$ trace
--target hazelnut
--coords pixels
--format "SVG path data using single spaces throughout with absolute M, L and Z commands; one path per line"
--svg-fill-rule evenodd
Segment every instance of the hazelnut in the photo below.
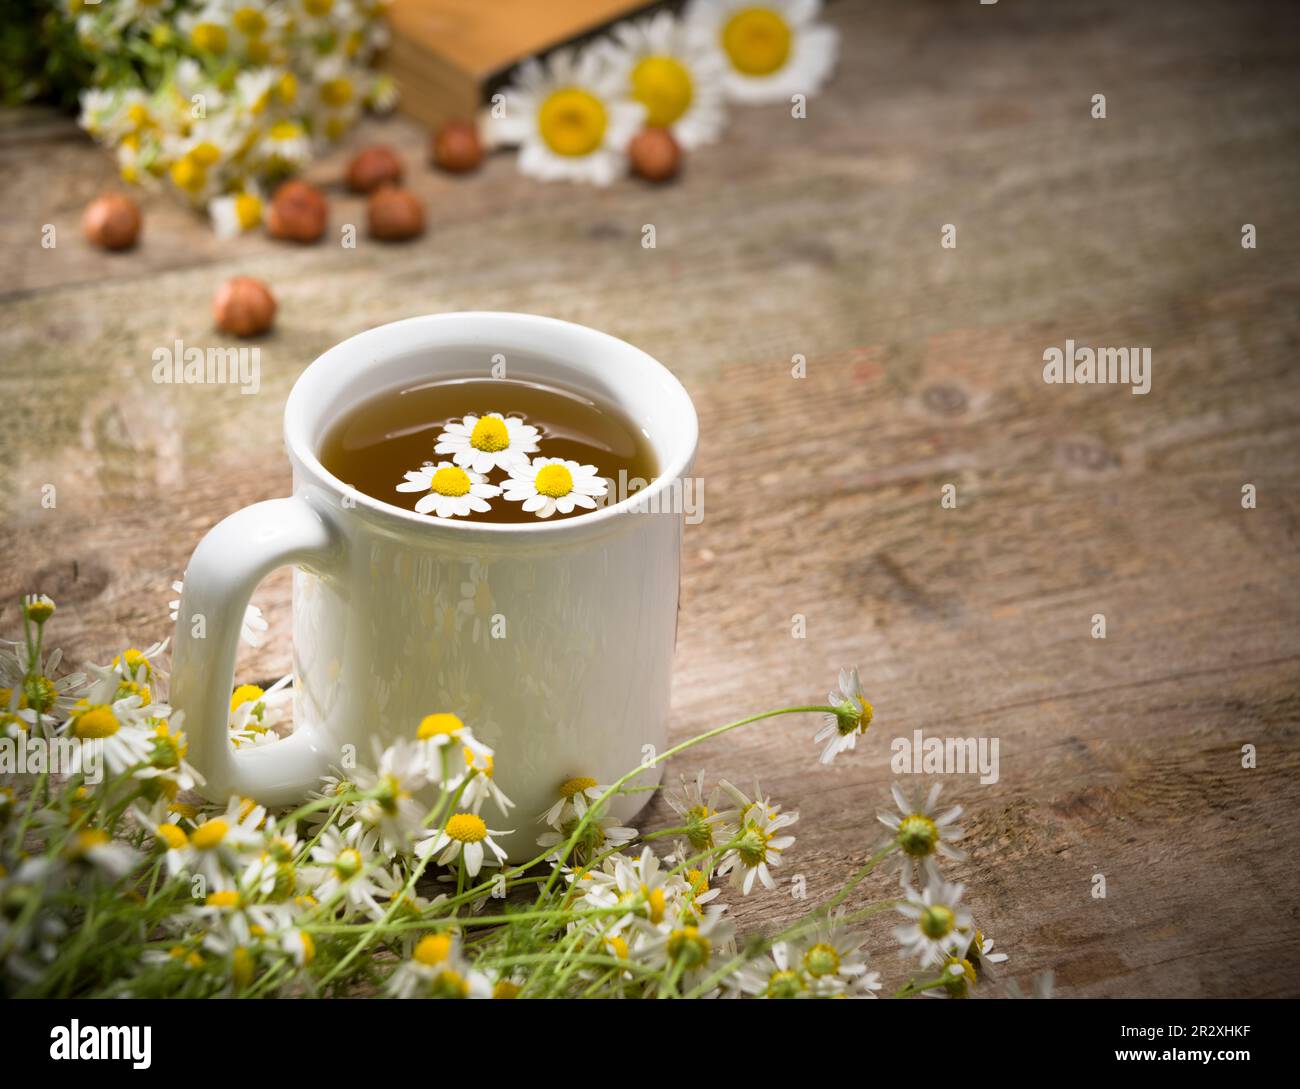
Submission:
M 252 337 L 266 332 L 272 325 L 277 306 L 276 302 L 269 289 L 262 281 L 244 276 L 237 276 L 227 281 L 218 289 L 213 301 L 213 314 L 218 328 L 239 337 Z
M 422 233 L 425 226 L 424 210 L 420 201 L 410 190 L 393 186 L 385 186 L 373 193 L 368 202 L 369 233 L 376 239 L 394 241 L 412 238 Z
M 328 208 L 325 196 L 315 187 L 300 180 L 290 180 L 282 184 L 275 192 L 266 216 L 267 229 L 273 237 L 304 243 L 314 242 L 322 236 L 327 226 Z
M 646 127 L 633 138 L 627 150 L 632 171 L 646 180 L 658 183 L 668 181 L 678 173 L 681 160 L 681 152 L 675 139 L 667 129 L 655 127 Z
M 451 173 L 462 173 L 476 170 L 483 160 L 483 148 L 475 123 L 460 120 L 446 122 L 435 134 L 432 146 L 433 162 L 440 168 Z
M 138 206 L 132 198 L 120 193 L 107 193 L 98 197 L 88 205 L 83 215 L 82 226 L 85 237 L 93 244 L 109 250 L 121 250 L 130 248 L 136 243 L 142 224 L 142 217 Z
M 400 184 L 403 174 L 403 164 L 397 154 L 387 145 L 376 144 L 365 147 L 354 156 L 349 165 L 347 173 L 347 186 L 355 193 L 370 193 L 386 184 Z

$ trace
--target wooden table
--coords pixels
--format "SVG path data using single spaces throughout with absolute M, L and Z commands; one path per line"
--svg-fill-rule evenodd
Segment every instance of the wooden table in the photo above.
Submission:
M 289 488 L 278 423 L 291 382 L 319 351 L 359 330 L 408 315 L 468 308 L 532 311 L 586 323 L 637 343 L 677 371 L 700 407 L 706 520 L 688 529 L 673 733 L 678 740 L 747 711 L 822 698 L 841 664 L 858 663 L 878 712 L 868 742 L 827 768 L 817 765 L 810 721 L 786 721 L 710 743 L 674 768 L 753 780 L 802 815 L 783 877 L 803 874 L 811 897 L 828 895 L 880 837 L 875 811 L 888 805 L 890 739 L 911 734 L 999 738 L 1001 780 L 949 776 L 946 794 L 966 807 L 970 860 L 954 870 L 1018 980 L 1051 966 L 1063 995 L 1296 995 L 1300 954 L 1293 867 L 1300 842 L 1298 632 L 1300 239 L 1300 54 L 1293 6 L 1285 3 L 999 3 L 881 0 L 833 5 L 828 17 L 844 31 L 841 74 L 798 121 L 783 107 L 736 109 L 724 142 L 692 157 L 681 183 L 660 190 L 629 180 L 602 191 L 531 182 L 503 154 L 471 178 L 442 177 L 423 167 L 424 133 L 401 119 L 367 125 L 350 146 L 383 138 L 403 149 L 431 216 L 431 233 L 416 245 L 294 248 L 259 237 L 224 243 L 164 198 L 147 199 L 145 244 L 127 256 L 90 251 L 76 228 L 82 206 L 112 179 L 111 161 L 61 118 L 10 113 L 3 126 L 0 481 L 5 634 L 16 630 L 15 594 L 44 589 L 60 602 L 55 634 L 77 662 L 167 634 L 169 589 L 201 534 L 226 513 Z M 216 285 L 234 273 L 267 279 L 281 300 L 278 329 L 263 345 L 263 392 L 152 384 L 154 347 L 220 344 L 208 311 Z M 1044 384 L 1043 350 L 1065 343 L 1152 348 L 1153 389 Z M 270 643 L 240 661 L 247 680 L 287 671 L 288 575 L 279 572 L 256 595 L 273 625 Z M 733 903 L 742 926 L 779 923 L 804 908 L 782 889 Z M 340 189 L 342 154 L 311 169 L 333 196 L 333 225 L 361 221 L 361 203 Z M 872 939 L 888 978 L 901 974 L 883 919 Z M 957 225 L 957 249 L 940 246 L 943 224 Z M 1256 225 L 1258 248 L 1241 247 L 1242 224 Z M 42 485 L 57 486 L 57 508 L 41 507 Z M 57 248 L 40 248 L 45 223 L 57 227 Z M 657 227 L 657 249 L 640 246 L 645 223 Z M 1106 94 L 1107 118 L 1090 116 L 1096 93 Z M 806 617 L 806 639 L 792 638 L 793 614 Z M 807 377 L 791 377 L 793 355 L 807 358 Z M 1243 509 L 1243 485 L 1256 487 L 1258 507 Z M 1105 614 L 1106 639 L 1092 638 L 1094 614 Z

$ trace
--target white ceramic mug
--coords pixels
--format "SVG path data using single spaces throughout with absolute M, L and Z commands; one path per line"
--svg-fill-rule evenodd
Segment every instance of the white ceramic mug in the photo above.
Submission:
M 429 712 L 454 711 L 496 752 L 495 779 L 516 805 L 509 820 L 488 823 L 516 831 L 502 840 L 513 859 L 535 851 L 536 816 L 550 806 L 562 781 L 581 774 L 607 783 L 665 747 L 678 600 L 682 513 L 650 513 L 691 470 L 697 443 L 697 417 L 686 390 L 668 370 L 644 352 L 609 335 L 559 320 L 513 313 L 467 312 L 413 318 L 366 331 L 325 352 L 303 372 L 290 393 L 285 412 L 285 445 L 294 470 L 293 496 L 256 503 L 226 518 L 201 540 L 186 571 L 175 637 L 171 701 L 184 711 L 191 760 L 208 781 L 204 792 L 215 801 L 236 793 L 269 805 L 296 804 L 353 746 L 359 762 L 373 764 L 373 746 L 412 736 Z M 617 407 L 649 438 L 659 473 L 647 489 L 592 512 L 568 520 L 499 524 L 436 519 L 371 498 L 331 475 L 317 457 L 324 435 L 341 414 L 377 393 L 446 375 L 488 372 L 503 361 L 508 376 L 566 387 Z M 234 751 L 227 726 L 237 641 L 245 608 L 259 580 L 284 564 L 293 564 L 294 732 L 284 740 Z M 628 820 L 649 794 L 619 798 L 612 814 Z

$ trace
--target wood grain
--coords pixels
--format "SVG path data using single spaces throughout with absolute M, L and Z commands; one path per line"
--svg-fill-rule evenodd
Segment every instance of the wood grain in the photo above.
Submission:
M 0 131 L 4 257 L 0 303 L 0 501 L 3 511 L 0 628 L 13 629 L 15 593 L 41 588 L 60 600 L 58 635 L 76 661 L 167 633 L 168 587 L 204 530 L 237 507 L 287 490 L 278 419 L 293 378 L 323 348 L 361 329 L 406 315 L 461 308 L 530 310 L 588 323 L 641 345 L 680 374 L 700 408 L 706 519 L 688 530 L 672 736 L 682 738 L 750 710 L 821 698 L 841 664 L 859 663 L 878 712 L 869 741 L 828 768 L 816 764 L 811 721 L 771 725 L 702 747 L 672 770 L 754 779 L 802 816 L 784 877 L 803 874 L 811 897 L 828 894 L 880 838 L 874 814 L 888 803 L 890 739 L 912 733 L 999 738 L 1001 780 L 950 777 L 947 793 L 966 807 L 970 861 L 957 867 L 981 923 L 1012 956 L 1004 976 L 1053 968 L 1068 995 L 1297 995 L 1300 941 L 1292 863 L 1300 846 L 1299 372 L 1300 48 L 1293 5 L 1260 2 L 1036 5 L 885 0 L 829 7 L 844 36 L 841 73 L 799 121 L 781 106 L 737 109 L 724 141 L 692 156 L 680 184 L 655 190 L 629 180 L 602 192 L 533 183 L 499 155 L 470 179 L 410 171 L 431 212 L 429 237 L 408 247 L 286 248 L 260 237 L 224 243 L 162 199 L 148 201 L 145 245 L 120 257 L 89 251 L 76 234 L 80 207 L 112 178 L 110 161 L 62 121 L 11 114 Z M 207 308 L 216 285 L 236 272 L 267 278 L 281 300 L 279 328 L 263 345 L 263 392 L 154 386 L 148 376 L 155 346 L 217 343 Z M 1042 351 L 1065 342 L 1152 347 L 1153 391 L 1043 384 Z M 273 639 L 240 661 L 247 677 L 272 678 L 288 668 L 288 578 L 280 572 L 259 590 Z M 743 926 L 773 925 L 801 911 L 788 888 L 735 903 Z M 331 188 L 334 227 L 360 220 L 360 204 L 341 190 L 341 155 L 311 172 Z M 370 124 L 355 140 L 390 139 L 419 163 L 425 134 L 401 120 Z M 872 940 L 887 975 L 900 973 L 883 919 Z M 1241 224 L 1256 224 L 1259 248 L 1241 249 Z M 39 506 L 44 483 L 58 485 L 57 510 Z M 43 223 L 57 226 L 58 248 L 39 248 Z M 940 248 L 944 223 L 958 226 L 958 249 Z M 1107 119 L 1089 117 L 1094 93 L 1107 94 Z M 643 224 L 657 225 L 657 249 L 640 247 Z M 1095 613 L 1107 616 L 1107 639 L 1090 638 Z M 1258 749 L 1258 768 L 1241 768 L 1244 744 Z M 1240 506 L 1246 483 L 1258 489 L 1257 510 Z M 807 639 L 791 638 L 793 614 L 806 617 Z M 790 377 L 794 354 L 807 357 L 807 378 Z M 939 505 L 945 483 L 957 487 L 956 509 Z M 656 800 L 646 820 L 663 825 L 669 811 Z

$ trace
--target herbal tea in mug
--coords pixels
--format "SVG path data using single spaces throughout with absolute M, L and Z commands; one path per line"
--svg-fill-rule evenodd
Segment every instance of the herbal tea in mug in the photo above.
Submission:
M 504 523 L 571 518 L 613 503 L 653 481 L 657 469 L 649 441 L 620 411 L 576 392 L 525 380 L 460 377 L 406 386 L 377 395 L 348 411 L 324 436 L 320 462 L 336 477 L 373 498 L 435 518 Z

